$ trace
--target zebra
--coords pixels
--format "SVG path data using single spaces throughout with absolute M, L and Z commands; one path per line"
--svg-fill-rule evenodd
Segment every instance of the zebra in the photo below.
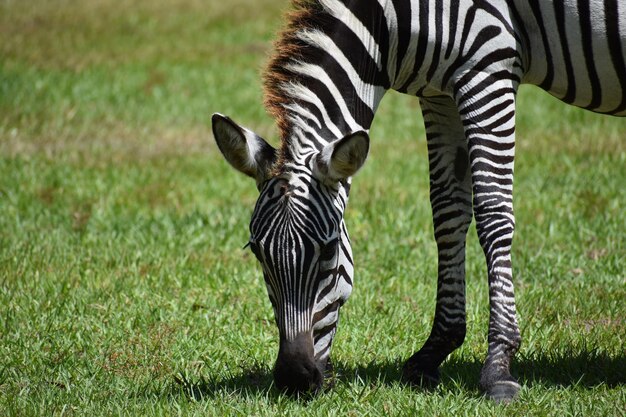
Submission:
M 217 112 L 212 118 L 213 135 L 223 156 L 234 168 L 255 179 L 260 194 L 251 218 L 249 246 L 260 263 L 279 331 L 280 343 L 273 373 L 276 387 L 291 392 L 316 391 L 321 387 L 330 364 L 330 352 L 341 308 L 351 293 L 354 269 L 352 251 L 344 216 L 353 175 L 363 166 L 369 151 L 368 131 L 383 95 L 390 89 L 418 97 L 426 129 L 434 235 L 438 251 L 438 274 L 435 312 L 431 332 L 424 345 L 407 360 L 402 369 L 402 379 L 418 387 L 434 387 L 439 381 L 439 366 L 464 340 L 466 332 L 465 291 L 465 240 L 473 217 L 487 264 L 490 312 L 487 355 L 480 373 L 480 388 L 494 401 L 511 401 L 521 388 L 510 372 L 510 364 L 522 342 L 517 319 L 510 252 L 515 224 L 512 199 L 515 140 L 515 96 L 521 82 L 537 85 L 566 103 L 601 113 L 626 117 L 626 4 L 617 0 L 294 0 L 264 75 L 265 107 L 276 120 L 281 145 L 277 150 L 259 136 Z

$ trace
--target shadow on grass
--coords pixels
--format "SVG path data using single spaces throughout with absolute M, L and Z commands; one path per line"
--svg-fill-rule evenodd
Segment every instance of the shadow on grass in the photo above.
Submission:
M 275 399 L 284 395 L 273 386 L 273 378 L 272 369 L 267 366 L 254 365 L 242 367 L 239 373 L 214 378 L 202 376 L 194 380 L 179 372 L 174 378 L 174 383 L 173 392 L 181 393 L 195 400 L 199 400 L 226 395 L 256 396 L 260 395 Z M 362 366 L 353 367 L 338 363 L 334 363 L 334 370 L 331 375 L 326 378 L 323 391 L 331 390 L 338 385 L 344 385 L 360 381 L 364 384 L 384 385 L 399 384 L 402 362 L 398 361 L 379 363 L 375 362 Z M 313 395 L 305 395 L 298 396 L 298 400 L 305 402 L 313 398 Z
M 511 367 L 512 374 L 516 376 L 521 384 L 526 386 L 541 385 L 567 387 L 573 386 L 591 388 L 603 384 L 609 387 L 615 387 L 621 385 L 626 385 L 626 356 L 623 354 L 613 357 L 591 350 L 593 351 L 582 351 L 569 354 L 552 354 L 547 352 L 526 356 L 518 354 Z M 450 380 L 454 381 L 468 389 L 479 389 L 478 382 L 483 362 L 478 360 L 468 361 L 457 358 L 452 358 L 442 365 L 441 371 L 443 384 Z
M 529 357 L 519 357 L 512 366 L 512 372 L 519 380 L 522 385 L 531 386 L 535 384 L 564 387 L 592 388 L 602 384 L 612 387 L 626 384 L 626 356 L 622 355 L 614 357 L 592 351 L 593 352 L 580 352 L 570 355 L 550 355 L 540 354 Z M 279 391 L 273 388 L 272 370 L 267 366 L 254 365 L 241 367 L 241 371 L 235 374 L 213 378 L 203 376 L 195 380 L 190 380 L 181 373 L 176 375 L 173 390 L 195 400 L 199 400 L 227 395 L 254 396 L 260 395 L 275 399 L 283 396 Z M 382 362 L 373 362 L 366 365 L 354 367 L 335 362 L 335 372 L 327 380 L 325 391 L 331 390 L 338 385 L 355 383 L 364 385 L 385 386 L 399 386 L 401 377 L 402 360 Z M 445 386 L 456 386 L 464 391 L 479 392 L 478 381 L 482 364 L 480 360 L 467 361 L 460 358 L 452 358 L 441 366 L 441 383 Z M 308 401 L 312 396 L 300 396 L 299 401 Z
M 232 374 L 213 378 L 211 375 L 193 379 L 180 372 L 174 376 L 174 380 L 175 384 L 172 389 L 174 395 L 181 394 L 195 400 L 201 400 L 207 398 L 214 398 L 223 394 L 250 395 L 256 395 L 260 394 L 272 397 L 276 397 L 281 394 L 272 388 L 272 373 L 270 369 L 256 365 L 246 367 L 241 367 L 241 373 Z

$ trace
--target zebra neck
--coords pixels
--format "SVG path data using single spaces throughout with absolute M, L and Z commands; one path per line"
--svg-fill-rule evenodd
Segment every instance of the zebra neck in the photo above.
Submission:
M 371 29 L 364 26 L 360 17 L 338 0 L 321 0 L 320 3 L 307 2 L 291 15 L 287 30 L 281 35 L 276 45 L 276 53 L 272 58 L 265 75 L 265 101 L 268 109 L 277 119 L 282 142 L 281 161 L 304 161 L 311 155 L 321 150 L 325 145 L 350 133 L 361 130 L 369 130 L 376 110 L 389 84 L 383 52 Z

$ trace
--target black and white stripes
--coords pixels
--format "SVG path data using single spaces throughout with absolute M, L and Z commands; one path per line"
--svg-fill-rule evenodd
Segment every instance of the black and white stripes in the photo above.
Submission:
M 547 2 L 536 0 L 513 2 L 512 8 L 518 21 L 523 22 L 517 26 L 523 40 L 528 58 L 524 82 L 538 85 L 565 102 L 597 112 L 618 115 L 626 115 L 626 74 L 624 36 L 626 29 L 626 4 L 617 0 L 606 0 L 562 1 Z
M 301 389 L 320 382 L 310 371 L 311 354 L 318 366 L 324 369 L 335 332 L 339 308 L 350 294 L 353 278 L 353 259 L 343 218 L 352 175 L 363 165 L 369 148 L 367 132 L 384 92 L 391 89 L 419 97 L 427 133 L 434 232 L 438 247 L 438 284 L 436 309 L 432 331 L 424 346 L 407 361 L 403 373 L 405 380 L 426 386 L 438 382 L 438 367 L 448 354 L 462 343 L 465 335 L 465 236 L 472 218 L 476 220 L 478 235 L 487 260 L 490 302 L 489 348 L 481 376 L 481 387 L 495 400 L 510 400 L 520 388 L 509 372 L 509 365 L 521 342 L 517 324 L 510 252 L 515 225 L 512 194 L 515 145 L 515 104 L 517 87 L 524 82 L 538 85 L 565 102 L 595 111 L 620 116 L 626 115 L 626 4 L 616 0 L 459 0 L 296 0 L 265 75 L 265 105 L 278 122 L 281 144 L 277 151 L 251 132 L 218 115 L 214 117 L 214 135 L 225 157 L 234 167 L 256 179 L 261 192 L 251 222 L 251 246 L 262 265 L 282 340 L 276 370 L 277 384 Z

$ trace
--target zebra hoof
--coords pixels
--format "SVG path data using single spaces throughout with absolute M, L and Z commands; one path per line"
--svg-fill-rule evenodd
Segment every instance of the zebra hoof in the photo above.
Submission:
M 423 362 L 423 358 L 419 358 L 414 355 L 404 365 L 402 372 L 402 380 L 411 385 L 422 389 L 431 390 L 437 386 L 440 380 L 440 374 L 437 367 L 424 366 Z
M 480 386 L 487 397 L 497 403 L 509 403 L 515 399 L 521 389 L 520 385 L 514 377 L 510 375 L 509 371 L 496 366 L 485 366 L 481 372 Z
M 489 388 L 485 390 L 485 395 L 490 399 L 497 403 L 507 404 L 515 400 L 521 388 L 520 384 L 514 381 L 506 380 L 504 381 L 499 381 L 492 384 Z

